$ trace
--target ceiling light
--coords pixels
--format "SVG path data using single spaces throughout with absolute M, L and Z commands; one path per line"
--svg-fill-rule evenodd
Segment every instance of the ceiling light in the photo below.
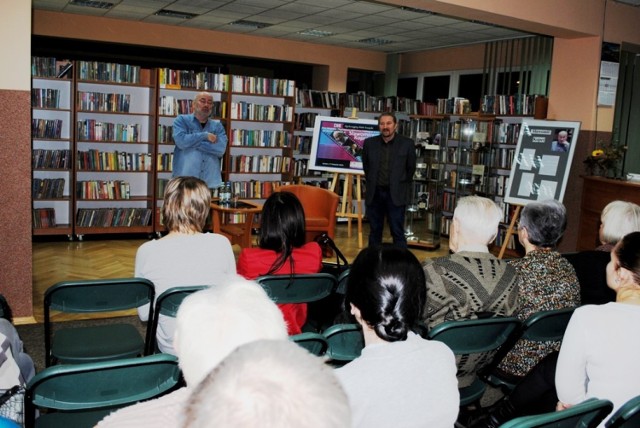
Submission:
M 69 3 L 71 5 L 85 7 L 90 7 L 102 9 L 109 9 L 113 7 L 114 5 L 113 3 L 101 1 L 83 0 L 74 0 Z
M 158 16 L 177 18 L 182 19 L 190 19 L 195 17 L 199 15 L 197 14 L 185 12 L 175 11 L 167 9 L 161 9 L 154 14 Z
M 317 37 L 325 37 L 333 35 L 334 33 L 327 31 L 318 30 L 312 29 L 302 31 L 298 32 L 298 34 L 303 35 Z
M 239 20 L 229 23 L 229 25 L 243 26 L 244 27 L 250 28 L 259 29 L 271 26 L 271 24 L 269 24 L 261 22 L 245 20 Z
M 366 39 L 362 39 L 357 41 L 357 42 L 366 44 L 371 45 L 383 45 L 393 43 L 391 42 L 393 41 L 384 39 L 376 38 L 368 38 Z

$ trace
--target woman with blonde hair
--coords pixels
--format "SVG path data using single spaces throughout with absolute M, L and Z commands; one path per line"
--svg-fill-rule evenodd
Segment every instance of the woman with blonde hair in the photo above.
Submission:
M 204 181 L 194 177 L 175 177 L 167 183 L 162 210 L 163 220 L 168 232 L 163 238 L 147 242 L 141 245 L 137 252 L 135 262 L 135 276 L 148 279 L 154 283 L 157 297 L 170 288 L 179 286 L 202 285 L 211 285 L 220 280 L 222 275 L 235 275 L 235 259 L 229 240 L 222 235 L 202 232 L 210 209 L 210 191 Z M 161 315 L 156 336 L 158 347 L 162 352 L 175 354 L 172 344 L 175 326 L 175 319 Z M 141 321 L 147 321 L 148 305 L 137 308 Z

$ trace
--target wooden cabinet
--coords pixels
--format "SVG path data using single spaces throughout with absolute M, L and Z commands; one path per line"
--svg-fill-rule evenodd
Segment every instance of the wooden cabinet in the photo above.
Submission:
M 583 187 L 577 248 L 578 251 L 587 250 L 593 250 L 599 243 L 598 236 L 600 221 L 600 216 L 603 209 L 607 204 L 615 200 L 622 200 L 635 203 L 640 205 L 640 183 L 637 183 L 592 176 L 583 177 L 584 183 Z

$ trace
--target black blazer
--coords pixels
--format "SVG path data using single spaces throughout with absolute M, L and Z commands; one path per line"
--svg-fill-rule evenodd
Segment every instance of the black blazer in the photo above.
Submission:
M 416 166 L 416 160 L 415 145 L 413 140 L 396 133 L 394 139 L 394 150 L 392 156 L 389 174 L 391 199 L 395 206 L 400 206 L 411 203 L 411 187 Z M 363 146 L 363 165 L 366 181 L 366 196 L 365 200 L 366 204 L 371 204 L 376 191 L 380 160 L 380 149 L 382 144 L 385 144 L 381 136 L 377 136 L 366 139 Z

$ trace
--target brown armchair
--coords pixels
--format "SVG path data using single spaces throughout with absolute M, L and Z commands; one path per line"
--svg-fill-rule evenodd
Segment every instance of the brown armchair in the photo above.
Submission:
M 305 217 L 306 241 L 311 242 L 319 233 L 326 232 L 333 239 L 335 234 L 336 214 L 338 205 L 340 198 L 337 194 L 329 190 L 311 185 L 296 184 L 282 186 L 277 190 L 290 192 L 296 195 L 300 201 L 304 209 Z

